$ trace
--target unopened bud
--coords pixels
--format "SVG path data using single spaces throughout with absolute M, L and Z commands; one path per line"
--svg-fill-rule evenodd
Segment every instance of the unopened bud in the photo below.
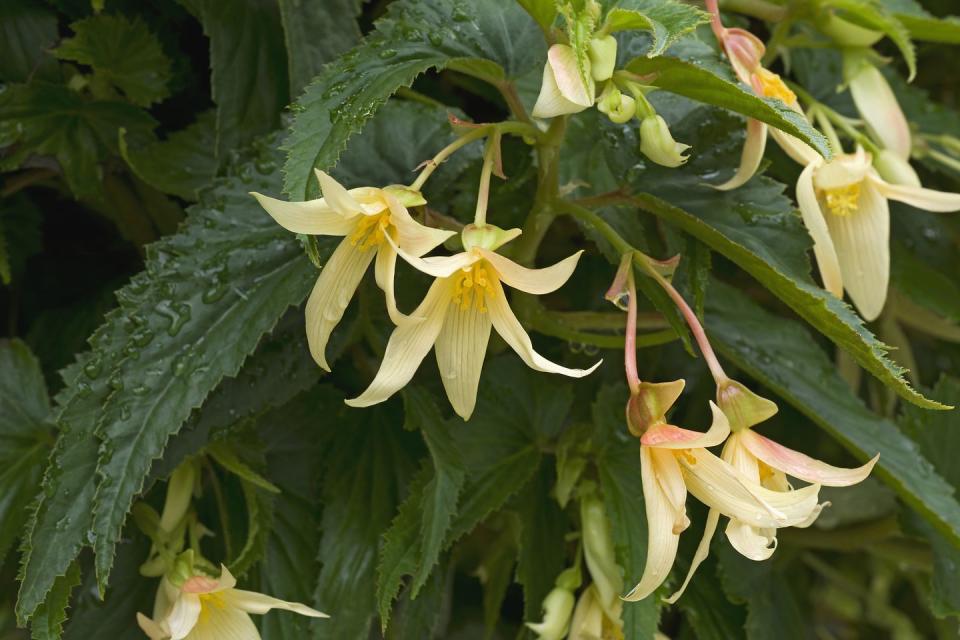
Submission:
M 637 106 L 634 98 L 622 94 L 612 83 L 608 83 L 600 97 L 597 104 L 598 110 L 607 115 L 611 121 L 618 124 L 622 124 L 627 122 L 635 115 Z
M 490 250 L 495 250 L 507 242 L 517 237 L 520 233 L 520 229 L 511 229 L 505 230 L 490 224 L 486 224 L 479 226 L 472 224 L 465 226 L 461 233 L 462 243 L 465 251 L 469 251 L 474 248 L 480 248 Z
M 174 587 L 178 589 L 188 580 L 196 575 L 194 551 L 191 548 L 178 555 L 171 568 L 165 577 Z
M 688 157 L 682 155 L 689 145 L 676 142 L 673 138 L 666 122 L 660 115 L 652 115 L 643 119 L 640 128 L 641 143 L 640 148 L 641 152 L 654 163 L 671 168 L 679 167 L 687 161 Z
M 839 17 L 832 12 L 819 26 L 820 31 L 834 40 L 837 44 L 847 47 L 870 47 L 881 39 L 884 34 L 878 31 L 874 31 L 860 26 Z
M 609 521 L 602 498 L 595 492 L 581 497 L 580 502 L 581 524 L 584 554 L 589 572 L 598 593 L 601 607 L 612 617 L 613 609 L 619 601 L 619 596 L 623 587 L 620 568 L 616 561 Z
M 731 430 L 735 432 L 745 429 L 768 419 L 777 413 L 778 408 L 775 403 L 754 393 L 742 384 L 733 380 L 727 380 L 718 387 L 717 394 L 718 404 L 729 422 Z
M 186 515 L 190 507 L 197 475 L 195 462 L 187 461 L 179 466 L 172 474 L 168 483 L 165 502 L 159 524 L 161 530 L 168 533 L 174 530 Z
M 904 159 L 909 158 L 912 146 L 912 139 L 909 125 L 895 95 L 886 79 L 863 52 L 849 52 L 844 55 L 844 77 L 849 86 L 850 92 L 858 111 L 866 122 L 872 134 L 881 142 L 883 147 L 891 150 Z
M 588 56 L 590 60 L 592 78 L 598 82 L 602 82 L 611 78 L 616 65 L 617 53 L 617 41 L 613 35 L 607 35 L 601 38 L 595 38 L 591 39 L 588 45 Z
M 626 413 L 628 427 L 633 436 L 640 437 L 650 428 L 656 424 L 664 421 L 665 414 L 676 401 L 684 389 L 685 382 L 682 378 L 676 381 L 656 383 L 643 382 L 638 385 L 638 391 L 632 394 L 628 401 Z
M 575 601 L 573 593 L 569 590 L 556 586 L 545 598 L 542 605 L 543 617 L 540 623 L 526 623 L 526 626 L 536 633 L 539 640 L 563 640 L 567 632 Z
M 902 158 L 894 152 L 888 149 L 884 149 L 874 156 L 873 161 L 873 165 L 876 170 L 884 180 L 892 184 L 917 187 L 921 187 L 921 182 L 917 174 L 908 161 Z
M 553 44 L 548 51 L 548 60 L 544 68 L 541 89 L 531 115 L 540 118 L 550 118 L 565 114 L 577 113 L 591 106 L 594 100 L 595 88 L 592 76 L 588 71 L 588 77 L 584 78 L 581 74 L 575 51 L 569 45 Z

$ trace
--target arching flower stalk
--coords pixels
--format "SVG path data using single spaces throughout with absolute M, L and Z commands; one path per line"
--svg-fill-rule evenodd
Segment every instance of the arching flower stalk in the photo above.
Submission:
M 344 237 L 321 271 L 306 305 L 306 330 L 311 353 L 320 367 L 330 370 L 325 354 L 325 347 L 333 330 L 340 321 L 364 274 L 374 259 L 376 282 L 385 294 L 388 313 L 395 323 L 404 317 L 397 308 L 394 292 L 394 275 L 397 255 L 394 247 L 399 246 L 412 255 L 421 256 L 435 248 L 455 232 L 427 227 L 416 222 L 405 207 L 426 204 L 419 191 L 396 185 L 383 188 L 362 187 L 347 190 L 329 175 L 318 170 L 317 174 L 323 197 L 305 202 L 288 202 L 253 193 L 261 205 L 281 226 L 295 233 Z

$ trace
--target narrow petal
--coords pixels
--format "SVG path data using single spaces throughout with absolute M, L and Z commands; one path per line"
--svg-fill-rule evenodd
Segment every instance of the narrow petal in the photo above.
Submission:
M 333 209 L 343 214 L 360 214 L 364 213 L 364 208 L 351 195 L 345 188 L 328 174 L 320 170 L 315 170 L 320 186 L 321 191 L 325 199 Z
M 469 419 L 475 407 L 478 386 L 491 330 L 490 314 L 484 309 L 479 309 L 477 304 L 468 302 L 464 305 L 452 304 L 448 307 L 443 325 L 436 342 L 435 349 L 440 375 L 448 397 L 456 413 L 465 420 Z
M 565 259 L 549 267 L 538 269 L 532 269 L 524 267 L 507 258 L 486 249 L 478 248 L 477 250 L 497 271 L 501 280 L 511 287 L 532 294 L 541 295 L 553 292 L 562 286 L 571 276 L 583 251 L 579 251 Z
M 450 292 L 450 282 L 446 280 L 437 280 L 433 284 L 422 302 L 409 318 L 400 323 L 390 337 L 380 369 L 368 388 L 358 397 L 346 400 L 347 405 L 357 407 L 365 407 L 384 401 L 409 382 L 424 358 L 433 346 L 441 329 L 448 305 L 452 304 Z
M 665 600 L 669 605 L 675 603 L 682 595 L 688 586 L 693 576 L 697 569 L 708 556 L 712 539 L 715 534 L 718 525 L 720 514 L 718 510 L 714 509 L 710 509 L 708 513 L 703 536 L 691 561 L 690 567 L 682 585 L 677 591 Z
M 933 212 L 952 212 L 960 210 L 960 194 L 940 191 L 906 185 L 896 185 L 871 177 L 870 180 L 880 192 L 883 197 L 905 203 L 916 208 Z
M 676 556 L 680 536 L 674 532 L 675 512 L 657 477 L 663 471 L 656 468 L 651 450 L 647 447 L 641 446 L 641 471 L 647 522 L 648 546 L 644 571 L 638 583 L 623 599 L 627 601 L 638 601 L 644 599 L 656 590 L 668 576 Z
M 848 215 L 838 215 L 828 214 L 826 222 L 836 247 L 844 286 L 862 316 L 869 321 L 875 319 L 882 310 L 886 299 L 889 280 L 890 261 L 889 242 L 889 210 L 887 201 L 879 192 L 871 181 L 863 181 L 861 185 L 857 210 Z
M 822 161 L 822 156 L 810 146 L 792 135 L 783 132 L 775 128 L 769 128 L 769 133 L 784 152 L 800 165 L 806 166 L 812 163 Z
M 746 430 L 740 434 L 740 443 L 762 462 L 789 475 L 811 483 L 816 483 L 827 486 L 849 486 L 863 481 L 869 474 L 879 458 L 879 454 L 862 466 L 850 469 L 835 467 L 783 446 L 751 430 Z
M 249 615 L 240 609 L 229 606 L 222 606 L 227 603 L 218 603 L 205 607 L 202 619 L 192 633 L 189 640 L 261 640 L 258 630 Z
M 858 111 L 876 136 L 880 139 L 884 147 L 891 149 L 904 159 L 909 158 L 912 146 L 910 127 L 889 84 L 877 68 L 867 63 L 849 82 L 850 91 Z
M 690 524 L 686 517 L 686 505 L 687 491 L 680 468 L 673 451 L 653 447 L 649 447 L 656 471 L 657 478 L 661 488 L 676 514 L 674 524 L 674 532 L 678 534 Z
M 729 542 L 740 554 L 754 561 L 762 561 L 770 558 L 776 549 L 777 544 L 775 528 L 761 528 L 755 527 L 736 519 L 731 519 L 726 528 L 725 532 Z
M 399 311 L 396 302 L 394 282 L 397 253 L 390 243 L 381 243 L 377 250 L 375 265 L 375 279 L 377 284 L 384 292 L 386 305 L 389 317 L 394 324 L 398 324 L 408 316 Z
M 195 594 L 181 593 L 171 608 L 165 622 L 170 631 L 171 640 L 182 640 L 188 636 L 197 624 L 202 608 L 200 597 Z
M 222 596 L 227 605 L 248 613 L 261 615 L 274 608 L 286 610 L 310 617 L 323 618 L 329 617 L 328 615 L 303 604 L 284 601 L 261 593 L 243 590 L 232 589 Z
M 599 601 L 596 585 L 591 585 L 579 596 L 570 624 L 569 640 L 588 640 L 594 638 L 602 638 L 604 613 Z
M 735 189 L 743 185 L 753 177 L 758 169 L 762 160 L 767 140 L 767 125 L 755 119 L 749 119 L 747 125 L 747 132 L 739 166 L 734 176 L 726 182 L 719 185 L 709 185 L 718 190 L 725 191 Z
M 325 348 L 331 333 L 341 319 L 361 280 L 375 254 L 372 248 L 360 249 L 345 238 L 337 248 L 321 271 L 306 305 L 306 327 L 308 342 L 313 358 L 325 370 L 330 371 L 325 355 Z
M 170 634 L 161 627 L 162 626 L 152 619 L 139 612 L 136 615 L 138 625 L 151 640 L 165 640 L 170 637 Z
M 502 287 L 495 278 L 492 285 L 496 293 L 487 297 L 487 305 L 493 326 L 505 341 L 524 361 L 531 368 L 538 371 L 550 373 L 555 373 L 577 378 L 583 377 L 590 374 L 601 364 L 602 360 L 587 370 L 567 368 L 552 362 L 543 357 L 534 350 L 529 336 L 523 328 L 510 308 Z
M 349 234 L 353 229 L 356 223 L 354 216 L 345 216 L 333 210 L 323 198 L 302 202 L 290 202 L 276 199 L 254 192 L 250 192 L 260 204 L 275 221 L 287 230 L 297 233 L 316 235 L 344 236 Z
M 412 255 L 404 250 L 389 234 L 384 237 L 397 253 L 407 262 L 419 271 L 437 278 L 446 278 L 465 268 L 470 266 L 481 259 L 480 254 L 473 252 L 463 252 L 450 256 L 431 256 L 423 258 Z
M 220 571 L 221 569 L 221 574 L 217 582 L 217 587 L 211 592 L 215 593 L 235 588 L 237 582 L 235 578 L 229 570 L 224 564 L 221 564 Z
M 814 243 L 813 247 L 817 264 L 825 289 L 838 298 L 843 298 L 843 279 L 835 247 L 815 193 L 813 182 L 813 175 L 816 168 L 816 164 L 810 164 L 803 171 L 798 180 L 796 188 L 797 201 L 801 212 L 804 224 Z
M 641 443 L 648 446 L 667 449 L 679 449 L 700 448 L 717 446 L 726 440 L 730 432 L 728 419 L 715 403 L 709 401 L 713 419 L 711 426 L 707 432 L 698 432 L 663 423 L 653 426 L 641 438 Z
M 385 191 L 384 196 L 390 208 L 391 213 L 390 221 L 397 231 L 396 244 L 408 254 L 412 256 L 420 257 L 432 250 L 456 233 L 456 231 L 431 228 L 421 224 L 412 218 L 407 210 L 396 197 Z
M 582 111 L 587 107 L 576 104 L 565 98 L 560 91 L 548 61 L 544 68 L 541 89 L 536 102 L 531 113 L 535 118 L 552 118 L 560 115 L 577 113 Z
M 586 80 L 581 76 L 576 54 L 570 45 L 556 44 L 550 47 L 548 51 L 548 62 L 553 76 L 560 93 L 565 99 L 583 108 L 593 106 L 595 89 L 591 77 Z

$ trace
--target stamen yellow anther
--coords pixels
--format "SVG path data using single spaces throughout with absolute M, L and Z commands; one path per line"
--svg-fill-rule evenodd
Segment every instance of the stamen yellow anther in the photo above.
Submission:
M 482 264 L 478 264 L 462 269 L 455 277 L 454 290 L 452 299 L 454 304 L 458 305 L 461 310 L 468 310 L 472 304 L 477 311 L 484 313 L 488 310 L 485 302 L 486 296 L 493 295 L 494 291 L 488 269 Z
M 678 455 L 682 457 L 689 465 L 695 465 L 697 461 L 695 456 L 687 449 L 677 451 Z
M 787 104 L 793 104 L 796 100 L 796 96 L 794 92 L 787 87 L 779 75 L 762 68 L 755 73 L 760 84 L 762 92 L 765 97 L 777 98 Z
M 823 190 L 822 194 L 828 210 L 833 214 L 839 216 L 846 216 L 857 212 L 861 186 L 859 181 L 846 186 Z
M 383 241 L 390 225 L 390 214 L 385 212 L 377 215 L 363 217 L 349 236 L 349 240 L 352 245 L 357 247 L 361 250 L 366 250 L 370 248 L 379 246 Z

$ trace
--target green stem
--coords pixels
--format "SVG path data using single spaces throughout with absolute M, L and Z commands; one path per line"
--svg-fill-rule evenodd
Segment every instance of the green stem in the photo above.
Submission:
M 478 227 L 484 226 L 486 222 L 486 215 L 489 198 L 489 191 L 491 178 L 496 157 L 499 152 L 500 140 L 500 133 L 495 130 L 488 138 L 486 144 L 480 178 L 474 221 L 474 225 Z
M 532 209 L 523 226 L 523 233 L 514 247 L 516 261 L 521 264 L 533 265 L 539 245 L 556 216 L 553 206 L 559 192 L 559 154 L 566 130 L 567 116 L 561 116 L 553 119 L 547 131 L 537 146 L 538 162 L 538 185 Z
M 763 0 L 721 0 L 720 5 L 725 10 L 755 17 L 768 22 L 778 22 L 786 18 L 789 12 L 787 7 Z

